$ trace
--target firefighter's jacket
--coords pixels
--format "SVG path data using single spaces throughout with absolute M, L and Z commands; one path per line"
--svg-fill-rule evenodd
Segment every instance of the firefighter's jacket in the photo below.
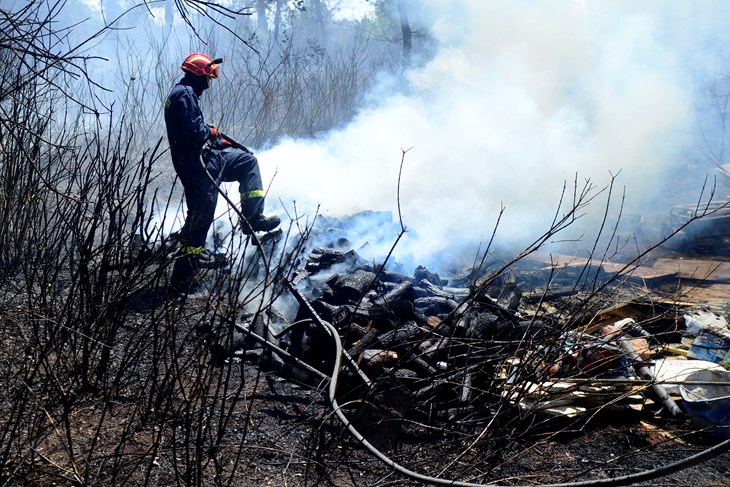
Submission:
M 186 189 L 197 182 L 206 178 L 205 172 L 200 163 L 200 151 L 205 142 L 210 136 L 210 128 L 206 124 L 199 103 L 199 97 L 188 78 L 184 78 L 171 89 L 165 104 L 165 119 L 173 164 L 177 173 Z

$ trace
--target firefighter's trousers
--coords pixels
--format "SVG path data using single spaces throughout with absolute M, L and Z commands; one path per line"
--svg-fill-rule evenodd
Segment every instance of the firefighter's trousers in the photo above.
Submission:
M 218 193 L 215 183 L 226 182 L 238 182 L 241 196 L 242 211 L 245 218 L 252 218 L 262 213 L 264 204 L 264 194 L 261 175 L 257 159 L 254 155 L 239 149 L 227 148 L 222 150 L 214 149 L 204 151 L 203 158 L 206 164 L 206 169 L 215 182 L 205 175 L 197 180 L 189 180 L 180 174 L 181 181 L 185 190 L 185 199 L 187 207 L 187 213 L 184 225 L 180 233 L 180 242 L 182 246 L 191 247 L 203 247 L 209 230 L 212 224 L 218 199 Z

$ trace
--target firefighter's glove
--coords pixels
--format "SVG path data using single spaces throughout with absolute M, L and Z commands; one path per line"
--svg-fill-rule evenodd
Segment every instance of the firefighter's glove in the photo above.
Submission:
M 219 131 L 214 126 L 210 126 L 210 140 L 211 138 L 214 142 L 215 141 L 221 137 L 221 135 Z

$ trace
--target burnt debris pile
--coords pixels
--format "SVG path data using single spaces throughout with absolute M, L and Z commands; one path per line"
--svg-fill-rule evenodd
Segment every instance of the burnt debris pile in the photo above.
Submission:
M 599 418 L 620 421 L 658 416 L 690 421 L 685 413 L 687 377 L 694 371 L 710 369 L 727 379 L 722 350 L 709 360 L 692 347 L 692 339 L 704 335 L 685 323 L 712 322 L 714 336 L 727 336 L 726 348 L 730 351 L 730 330 L 722 319 L 708 312 L 699 318 L 679 303 L 649 295 L 628 297 L 620 292 L 632 283 L 615 272 L 625 266 L 587 261 L 582 265 L 547 266 L 539 258 L 503 263 L 489 270 L 472 270 L 447 279 L 421 265 L 407 275 L 362 258 L 337 231 L 327 234 L 334 246 L 310 248 L 296 275 L 286 284 L 297 305 L 288 318 L 274 307 L 237 325 L 232 339 L 213 345 L 218 361 L 234 355 L 260 358 L 262 365 L 279 374 L 314 387 L 336 382 L 336 397 L 352 424 L 380 449 L 391 449 L 404 431 L 471 431 L 477 425 L 491 424 L 484 438 L 503 439 L 540 426 L 561 427 Z M 723 434 L 726 420 L 714 419 L 703 425 Z M 649 271 L 640 267 L 644 284 Z

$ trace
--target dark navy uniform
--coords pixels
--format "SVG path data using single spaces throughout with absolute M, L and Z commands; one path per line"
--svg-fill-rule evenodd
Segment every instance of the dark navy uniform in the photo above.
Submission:
M 217 183 L 238 181 L 241 195 L 242 212 L 245 218 L 254 220 L 263 213 L 264 193 L 258 162 L 254 155 L 237 148 L 225 147 L 219 140 L 203 151 L 202 158 L 206 167 L 201 164 L 201 150 L 211 135 L 211 129 L 205 122 L 199 103 L 199 97 L 207 86 L 207 81 L 201 77 L 185 76 L 171 91 L 165 103 L 165 119 L 173 164 L 176 172 L 183 185 L 188 212 L 180 235 L 182 252 L 193 253 L 202 251 L 208 231 L 213 221 L 218 197 L 217 189 L 205 171 L 206 169 Z

